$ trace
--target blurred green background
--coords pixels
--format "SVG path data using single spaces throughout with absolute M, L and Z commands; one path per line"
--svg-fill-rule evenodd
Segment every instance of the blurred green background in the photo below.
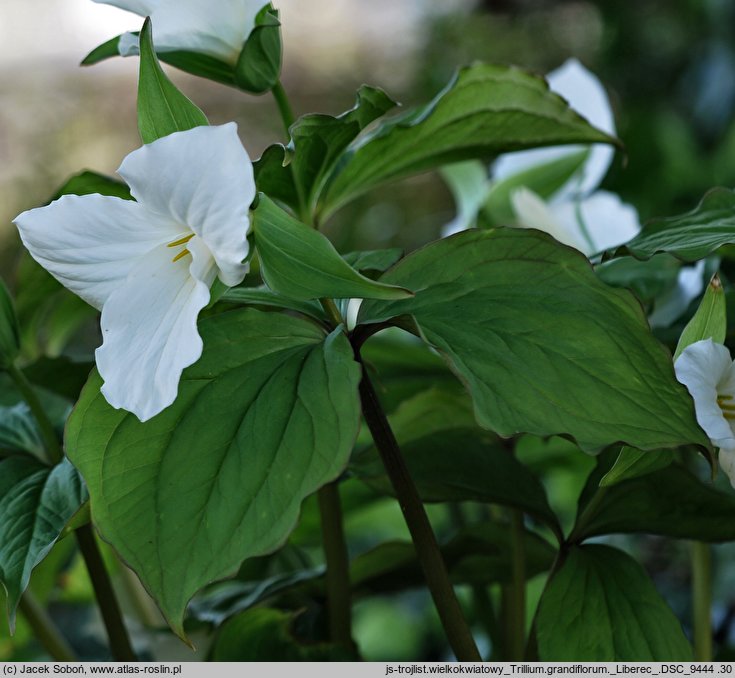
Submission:
M 727 0 L 612 0 L 606 2 L 526 0 L 372 0 L 311 0 L 278 2 L 284 27 L 285 60 L 284 83 L 298 113 L 317 112 L 338 113 L 352 105 L 355 92 L 362 82 L 380 86 L 406 105 L 427 101 L 445 84 L 457 66 L 477 60 L 516 64 L 544 74 L 574 55 L 600 77 L 610 93 L 626 155 L 619 155 L 603 185 L 637 207 L 642 219 L 687 211 L 714 185 L 735 186 L 735 4 Z M 137 59 L 117 59 L 83 70 L 76 65 L 87 52 L 111 35 L 139 27 L 135 16 L 85 0 L 2 0 L 0 7 L 0 275 L 12 286 L 22 277 L 21 318 L 32 319 L 40 299 L 48 296 L 48 280 L 36 274 L 23 258 L 11 219 L 20 211 L 43 204 L 70 175 L 86 168 L 112 175 L 125 154 L 139 146 L 135 108 Z M 410 250 L 434 238 L 454 215 L 452 199 L 440 179 L 432 173 L 372 192 L 337 215 L 325 228 L 341 251 L 397 246 Z M 425 594 L 363 600 L 355 610 L 355 633 L 364 656 L 369 659 L 443 658 L 431 655 L 432 640 L 438 632 L 435 620 L 420 613 L 431 607 Z M 51 599 L 55 616 L 88 659 L 106 657 L 99 622 L 88 604 L 90 593 L 82 567 L 63 541 L 33 580 L 39 599 Z M 242 140 L 254 159 L 272 142 L 285 140 L 272 98 L 253 97 L 170 70 L 171 77 L 216 123 L 237 120 Z M 615 542 L 637 553 L 682 621 L 689 618 L 689 575 L 686 545 L 658 538 L 628 537 Z M 554 507 L 569 517 L 592 460 L 565 446 L 531 464 L 546 481 Z M 393 500 L 369 498 L 356 489 L 353 498 L 356 508 L 347 525 L 351 543 L 365 549 L 382 538 L 406 536 L 401 517 Z M 89 358 L 96 342 L 95 318 L 64 333 L 64 321 L 58 319 L 46 342 L 27 337 L 26 356 L 63 352 Z M 716 548 L 715 622 L 722 642 L 728 639 L 735 610 L 733 546 Z M 0 622 L 0 659 L 42 657 L 22 622 L 15 640 L 8 639 L 4 620 Z M 152 652 L 159 658 L 197 657 L 165 633 L 157 634 Z M 308 507 L 297 539 L 320 560 L 314 507 Z M 117 581 L 126 597 L 155 615 L 128 577 L 119 574 Z M 532 581 L 529 605 L 536 600 L 543 580 Z M 440 534 L 447 516 L 435 510 L 434 517 Z

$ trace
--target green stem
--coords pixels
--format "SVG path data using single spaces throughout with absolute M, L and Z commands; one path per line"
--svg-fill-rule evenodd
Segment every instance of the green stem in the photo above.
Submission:
M 295 117 L 290 103 L 288 97 L 282 84 L 279 80 L 271 91 L 278 107 L 280 115 L 284 125 L 287 137 L 290 135 L 290 126 L 295 122 Z
M 569 544 L 574 544 L 580 541 L 585 536 L 584 531 L 591 519 L 595 517 L 602 502 L 608 491 L 608 487 L 599 487 L 578 518 L 574 527 L 566 542 Z
M 332 299 L 326 298 L 319 299 L 319 301 L 330 320 L 334 323 L 335 327 L 343 324 L 344 320 L 336 304 Z
M 510 514 L 511 526 L 512 583 L 510 589 L 510 617 L 511 623 L 508 630 L 509 638 L 508 647 L 509 655 L 505 660 L 518 661 L 523 659 L 525 650 L 526 600 L 526 572 L 525 568 L 524 533 L 523 512 L 513 509 Z
M 19 603 L 19 609 L 29 624 L 35 636 L 55 662 L 75 662 L 79 660 L 46 611 L 38 602 L 28 590 L 21 597 Z
M 713 636 L 711 616 L 712 594 L 712 580 L 711 576 L 712 566 L 710 545 L 702 542 L 693 542 L 691 546 L 693 623 L 694 647 L 695 660 L 701 662 L 710 662 L 713 658 Z
M 64 457 L 55 431 L 38 398 L 33 387 L 19 368 L 14 365 L 7 367 L 8 373 L 25 401 L 28 405 L 37 422 L 47 454 L 48 461 L 53 465 L 60 463 Z
M 351 617 L 351 593 L 349 573 L 349 560 L 343 526 L 342 511 L 338 486 L 335 482 L 324 486 L 318 491 L 318 499 L 321 521 L 322 539 L 326 564 L 326 585 L 330 640 L 335 643 L 351 651 L 356 649 L 352 638 Z
M 87 524 L 79 528 L 76 532 L 77 541 L 88 571 L 108 635 L 112 656 L 117 661 L 138 661 L 132 648 L 115 593 L 92 530 L 91 525 Z
M 416 488 L 412 480 L 393 433 L 364 365 L 360 389 L 363 413 L 397 497 L 415 547 L 419 561 L 450 645 L 459 661 L 478 661 L 482 660 L 451 583 L 433 531 Z

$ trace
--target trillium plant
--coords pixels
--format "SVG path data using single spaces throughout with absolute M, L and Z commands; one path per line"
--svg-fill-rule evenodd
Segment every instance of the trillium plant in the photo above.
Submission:
M 51 576 L 76 552 L 85 563 L 113 659 L 164 658 L 158 640 L 164 632 L 197 658 L 232 661 L 374 660 L 360 620 L 381 599 L 399 620 L 410 611 L 429 643 L 388 659 L 670 661 L 713 659 L 711 544 L 735 540 L 735 536 L 735 366 L 726 344 L 726 278 L 717 274 L 723 247 L 735 243 L 735 199 L 729 189 L 713 189 L 691 213 L 641 223 L 636 208 L 602 186 L 616 156 L 624 155 L 606 85 L 574 58 L 543 77 L 516 65 L 464 65 L 428 103 L 404 111 L 382 88 L 361 86 L 354 107 L 338 116 L 310 112 L 296 119 L 281 80 L 281 18 L 273 5 L 251 0 L 107 0 L 145 20 L 139 32 L 117 36 L 88 54 L 85 65 L 122 55 L 139 60 L 138 123 L 142 144 L 122 159 L 117 178 L 89 171 L 73 176 L 45 206 L 31 205 L 14 219 L 28 269 L 48 272 L 62 303 L 76 304 L 75 330 L 91 317 L 100 330 L 96 351 L 70 358 L 71 331 L 45 356 L 31 350 L 38 327 L 20 325 L 9 290 L 0 285 L 0 368 L 5 396 L 0 408 L 0 573 L 11 630 L 19 610 L 51 658 L 72 661 L 77 655 L 38 600 L 40 575 Z M 411 252 L 389 249 L 340 252 L 321 227 L 373 201 L 379 186 L 432 171 L 444 178 L 456 201 L 456 216 L 434 240 Z M 209 125 L 206 114 L 168 79 L 161 62 L 250 94 L 271 94 L 287 133 L 252 161 L 248 124 Z M 695 577 L 690 606 L 674 611 L 636 556 L 635 536 L 645 534 L 685 545 Z M 558 475 L 572 468 L 573 504 L 559 498 Z

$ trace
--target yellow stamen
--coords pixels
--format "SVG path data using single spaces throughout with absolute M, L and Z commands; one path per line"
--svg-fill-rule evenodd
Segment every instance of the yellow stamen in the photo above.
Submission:
M 175 256 L 172 260 L 172 262 L 176 262 L 184 257 L 191 253 L 186 249 L 184 249 Z
M 174 247 L 179 246 L 185 244 L 194 237 L 195 233 L 192 233 L 172 242 L 167 245 L 169 247 Z
M 733 396 L 731 395 L 718 395 L 717 398 L 718 402 L 721 401 L 726 401 L 733 400 Z

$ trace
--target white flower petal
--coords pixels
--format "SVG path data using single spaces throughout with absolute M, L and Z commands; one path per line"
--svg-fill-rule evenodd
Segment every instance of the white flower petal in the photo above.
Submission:
M 118 51 L 121 56 L 125 57 L 130 56 L 139 55 L 140 51 L 139 36 L 131 32 L 126 32 L 121 35 L 118 41 Z
M 221 281 L 230 287 L 239 284 L 247 273 L 247 265 L 242 263 L 248 253 L 249 208 L 255 196 L 255 185 L 252 164 L 237 135 L 237 127 L 234 122 L 222 126 L 200 127 L 166 136 L 131 153 L 125 158 L 118 171 L 129 184 L 132 194 L 147 208 L 172 217 L 202 238 L 216 260 Z
M 477 161 L 469 161 L 446 166 L 441 170 L 441 174 L 451 191 L 455 201 L 457 213 L 455 218 L 443 227 L 441 235 L 445 237 L 474 226 L 478 213 L 486 199 L 491 185 L 488 178 L 488 173 L 485 165 Z
M 94 194 L 81 196 L 67 195 L 47 206 L 23 212 L 15 219 L 22 241 L 34 259 L 66 287 L 100 310 L 114 290 L 120 286 L 141 257 L 162 243 L 169 241 L 179 232 L 175 223 L 166 216 L 148 213 L 143 206 L 133 201 Z
M 172 249 L 164 245 L 157 247 L 142 259 L 123 285 L 110 296 L 103 309 L 101 322 L 104 344 L 96 351 L 96 362 L 104 383 L 101 392 L 112 406 L 133 412 L 142 421 L 148 420 L 170 405 L 176 398 L 182 370 L 197 361 L 202 352 L 202 342 L 197 329 L 197 316 L 210 299 L 209 287 L 216 273 L 214 263 L 206 248 L 195 238 L 188 244 L 191 255 L 172 262 Z
M 610 134 L 615 134 L 614 119 L 607 94 L 599 80 L 575 59 L 570 59 L 547 76 L 550 88 L 568 101 L 571 107 L 582 115 L 594 126 Z M 554 199 L 563 200 L 577 194 L 585 195 L 595 189 L 601 182 L 608 170 L 614 155 L 614 149 L 608 144 L 594 144 L 589 147 L 591 151 L 582 168 L 555 194 Z M 526 170 L 551 162 L 578 152 L 587 147 L 578 145 L 565 145 L 515 152 L 499 156 L 493 167 L 493 175 L 495 179 L 502 180 Z
M 511 203 L 517 218 L 518 226 L 524 228 L 532 228 L 546 232 L 560 242 L 584 252 L 585 244 L 579 236 L 574 221 L 574 215 L 565 210 L 560 210 L 556 213 L 552 212 L 546 202 L 530 189 L 523 187 L 511 192 Z
M 121 9 L 129 11 L 144 17 L 150 15 L 160 3 L 162 0 L 92 0 L 96 3 L 112 5 Z
M 234 65 L 238 58 L 244 43 L 254 27 L 257 14 L 268 2 L 261 0 L 218 0 L 211 2 L 200 0 L 160 0 L 157 7 L 151 16 L 154 42 L 157 50 L 166 51 L 181 49 L 204 53 L 221 59 Z
M 570 203 L 573 207 L 568 208 L 578 210 L 578 222 L 580 230 L 586 231 L 585 240 L 590 242 L 591 251 L 584 251 L 588 256 L 628 242 L 640 232 L 641 227 L 637 211 L 634 207 L 624 202 L 615 194 L 605 191 L 598 191 L 576 203 Z
M 713 342 L 711 338 L 692 344 L 684 349 L 674 364 L 677 380 L 686 386 L 694 401 L 697 422 L 717 447 L 735 448 L 735 436 L 729 423 L 725 418 L 717 402 L 719 384 L 730 377 L 733 364 L 729 351 L 725 346 Z
M 728 477 L 733 487 L 735 488 L 735 448 L 721 448 L 718 457 L 718 464 Z
M 675 285 L 657 300 L 653 311 L 649 317 L 649 323 L 651 327 L 668 327 L 684 313 L 691 303 L 695 299 L 701 294 L 704 288 L 703 274 L 706 263 L 702 260 L 693 266 L 682 267 L 679 271 Z

